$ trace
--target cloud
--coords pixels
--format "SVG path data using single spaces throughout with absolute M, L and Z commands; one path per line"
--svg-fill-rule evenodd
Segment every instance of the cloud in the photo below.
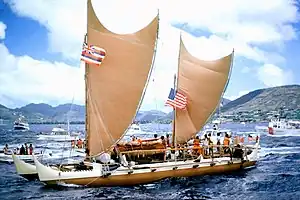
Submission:
M 3 39 L 5 39 L 5 31 L 7 27 L 6 26 L 3 22 L 0 22 L 0 40 Z
M 251 70 L 251 68 L 246 66 L 242 68 L 241 72 L 244 73 L 249 73 Z
M 71 102 L 74 97 L 74 102 L 83 104 L 84 90 L 84 70 L 83 66 L 80 68 L 73 67 L 60 62 L 52 62 L 36 60 L 28 56 L 15 56 L 11 54 L 3 43 L 0 43 L 0 58 L 1 62 L 0 69 L 0 99 L 2 104 L 12 107 L 22 106 L 25 103 L 48 103 L 53 104 L 53 102 L 57 102 L 62 103 Z M 13 103 L 11 99 L 7 97 L 14 97 L 18 100 Z
M 285 59 L 276 51 L 283 46 L 285 41 L 297 38 L 296 29 L 291 25 L 299 20 L 295 0 L 267 0 L 263 1 L 253 0 L 249 1 L 231 0 L 224 1 L 212 0 L 208 2 L 203 0 L 188 0 L 183 2 L 178 0 L 166 1 L 140 1 L 136 0 L 120 1 L 98 1 L 92 0 L 93 5 L 98 17 L 105 26 L 113 32 L 122 33 L 135 32 L 150 22 L 157 12 L 158 7 L 160 11 L 160 20 L 159 39 L 154 73 L 146 95 L 143 107 L 150 108 L 156 101 L 163 109 L 163 103 L 168 94 L 173 82 L 173 75 L 176 71 L 179 45 L 179 30 L 171 26 L 171 24 L 182 24 L 184 29 L 188 29 L 190 33 L 200 30 L 210 32 L 209 36 L 194 37 L 186 32 L 182 32 L 184 42 L 190 52 L 201 59 L 209 60 L 228 55 L 235 47 L 235 56 L 241 56 L 264 65 L 267 63 L 279 66 Z M 5 0 L 17 15 L 34 19 L 47 28 L 48 32 L 49 51 L 59 53 L 66 59 L 78 60 L 82 42 L 86 29 L 86 1 L 67 0 L 63 1 L 31 0 L 30 2 L 19 0 Z M 10 54 L 6 48 L 2 47 L 2 51 L 6 53 L 5 62 L 6 68 L 1 70 L 15 69 L 15 73 L 24 72 L 24 67 L 11 64 L 17 61 L 36 64 L 26 69 L 30 75 L 35 73 L 29 70 L 36 70 L 36 65 L 48 69 L 59 69 L 63 75 L 69 70 L 76 74 L 79 69 L 60 63 L 50 63 L 46 61 L 37 61 L 27 56 L 17 57 Z M 272 51 L 265 51 L 264 46 L 272 47 Z M 57 93 L 63 94 L 60 89 L 56 88 Z M 81 75 L 74 76 L 81 80 Z M 50 85 L 48 79 L 43 79 Z M 48 90 L 55 91 L 48 86 Z M 71 98 L 68 94 L 65 99 Z M 36 97 L 40 91 L 36 91 Z M 59 97 L 57 95 L 50 98 Z M 64 66 L 68 69 L 63 70 Z
M 271 87 L 280 86 L 293 83 L 294 78 L 291 70 L 286 70 L 286 71 L 279 67 L 272 64 L 266 64 L 262 66 L 257 70 L 257 75 L 259 80 L 266 86 Z

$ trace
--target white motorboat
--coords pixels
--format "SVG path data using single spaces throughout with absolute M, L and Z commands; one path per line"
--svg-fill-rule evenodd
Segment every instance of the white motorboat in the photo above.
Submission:
M 133 135 L 137 135 L 144 134 L 145 132 L 141 130 L 140 126 L 137 124 L 132 124 L 129 128 L 126 134 L 126 135 L 130 136 Z
M 278 118 L 277 119 L 273 119 L 269 122 L 268 126 L 256 126 L 255 129 L 256 131 L 261 132 L 267 132 L 271 135 L 277 135 L 296 134 L 300 134 L 300 121 L 291 120 L 287 120 Z
M 69 132 L 64 129 L 60 127 L 57 127 L 53 128 L 50 134 L 42 134 L 38 135 L 38 140 L 44 140 L 61 141 L 68 141 L 77 140 L 78 138 L 78 136 L 71 136 Z
M 28 122 L 26 122 L 24 116 L 20 116 L 17 120 L 15 120 L 13 128 L 15 129 L 13 130 L 21 130 L 26 131 L 30 130 Z

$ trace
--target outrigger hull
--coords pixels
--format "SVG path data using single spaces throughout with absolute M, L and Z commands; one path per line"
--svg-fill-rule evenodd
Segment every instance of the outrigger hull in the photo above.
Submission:
M 128 174 L 105 177 L 97 177 L 81 178 L 65 179 L 61 180 L 57 176 L 57 180 L 41 181 L 48 185 L 55 185 L 60 182 L 68 184 L 82 185 L 87 186 L 97 187 L 106 186 L 132 186 L 142 184 L 146 184 L 158 181 L 166 178 L 177 177 L 188 177 L 206 175 L 213 175 L 227 173 L 241 170 L 250 167 L 255 166 L 256 161 L 249 161 L 251 162 L 229 164 L 219 165 L 211 167 L 209 166 L 205 167 L 201 167 L 196 169 L 189 168 L 185 169 L 179 169 L 173 170 L 172 168 L 168 170 L 164 171 L 154 172 L 148 172 L 133 174 Z
M 147 164 L 137 165 L 130 168 L 126 167 L 120 167 L 113 171 L 109 171 L 109 174 L 103 173 L 102 164 L 95 163 L 91 163 L 93 170 L 69 171 L 65 172 L 57 170 L 42 164 L 34 157 L 34 159 L 40 181 L 50 185 L 54 185 L 60 183 L 97 187 L 106 186 L 130 186 L 142 184 L 147 184 L 167 178 L 176 177 L 185 177 L 220 174 L 232 172 L 247 168 L 254 167 L 257 161 L 257 148 L 251 154 L 247 156 L 248 160 L 243 161 L 235 158 L 231 160 L 229 157 L 218 158 L 210 159 L 203 159 L 199 162 L 195 162 L 195 160 L 165 162 L 161 163 Z
M 27 163 L 22 160 L 17 156 L 13 154 L 12 157 L 14 164 L 16 168 L 17 174 L 29 180 L 38 179 L 38 174 L 36 168 L 36 166 L 32 164 Z

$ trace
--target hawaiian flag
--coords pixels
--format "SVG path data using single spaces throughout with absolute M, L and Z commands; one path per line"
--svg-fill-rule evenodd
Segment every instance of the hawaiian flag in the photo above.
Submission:
M 100 66 L 104 58 L 105 58 L 106 52 L 104 49 L 93 45 L 89 45 L 89 47 L 85 42 L 82 47 L 81 60 L 89 64 L 95 64 L 99 66 Z
M 168 98 L 165 104 L 166 106 L 170 106 L 174 108 L 183 109 L 185 109 L 187 104 L 187 97 L 183 94 L 179 92 L 177 92 L 172 88 L 171 88 Z

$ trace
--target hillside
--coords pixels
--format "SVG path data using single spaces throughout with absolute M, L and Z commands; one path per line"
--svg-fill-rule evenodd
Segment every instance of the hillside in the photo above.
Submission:
M 8 108 L 0 104 L 0 119 L 10 120 L 14 120 L 20 115 L 24 115 L 28 121 L 32 123 L 61 122 L 66 122 L 68 118 L 68 111 L 69 113 L 69 118 L 70 122 L 85 122 L 85 106 L 81 105 L 71 104 L 65 104 L 59 105 L 55 107 L 47 104 L 42 103 L 38 104 L 31 103 L 25 106 L 19 108 L 13 109 Z M 136 121 L 145 122 L 143 123 L 156 121 L 163 122 L 169 122 L 173 117 L 173 113 L 166 113 L 161 111 L 155 110 L 148 111 L 139 111 L 136 117 Z M 231 100 L 223 99 L 223 103 L 224 105 Z
M 230 112 L 251 111 L 260 110 L 264 112 L 268 111 L 279 110 L 280 108 L 284 108 L 289 110 L 293 110 L 300 109 L 300 85 L 289 85 L 285 86 L 275 87 L 269 88 L 256 90 L 249 93 L 235 100 L 230 102 L 222 107 L 222 112 L 228 113 Z

